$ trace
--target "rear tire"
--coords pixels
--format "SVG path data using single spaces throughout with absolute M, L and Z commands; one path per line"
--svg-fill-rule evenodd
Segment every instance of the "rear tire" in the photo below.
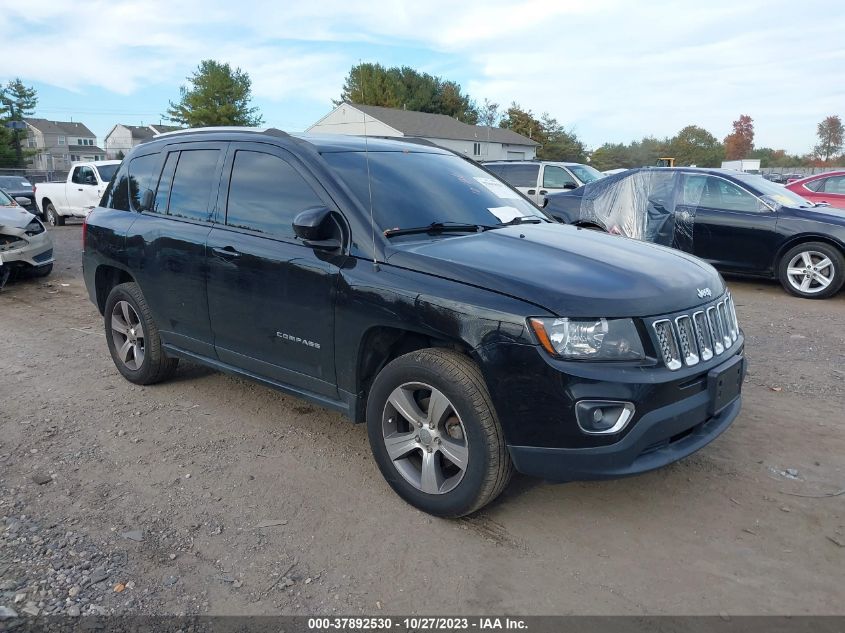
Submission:
M 507 485 L 514 470 L 489 392 L 478 367 L 467 357 L 450 350 L 430 348 L 409 353 L 394 360 L 381 370 L 371 387 L 367 407 L 368 435 L 375 460 L 385 478 L 394 491 L 408 503 L 432 515 L 444 517 L 460 517 L 476 511 L 497 497 Z
M 824 242 L 806 242 L 793 247 L 781 257 L 778 267 L 778 277 L 785 290 L 795 296 L 811 299 L 824 299 L 835 295 L 842 287 L 845 282 L 845 256 L 836 248 Z
M 63 216 L 59 215 L 52 203 L 48 203 L 45 210 L 46 220 L 50 226 L 63 226 L 65 223 L 65 219 Z
M 163 350 L 159 333 L 146 301 L 137 284 L 132 282 L 115 285 L 105 302 L 104 321 L 107 343 L 114 363 L 122 375 L 131 382 L 141 385 L 148 385 L 163 381 L 171 377 L 177 368 L 178 359 L 167 357 Z

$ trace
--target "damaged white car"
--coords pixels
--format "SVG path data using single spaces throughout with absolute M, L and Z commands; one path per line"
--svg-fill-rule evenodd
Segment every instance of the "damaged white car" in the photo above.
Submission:
M 52 270 L 54 258 L 52 240 L 41 221 L 33 214 L 25 210 L 0 190 L 0 290 L 9 279 L 20 274 L 41 277 L 49 275 Z

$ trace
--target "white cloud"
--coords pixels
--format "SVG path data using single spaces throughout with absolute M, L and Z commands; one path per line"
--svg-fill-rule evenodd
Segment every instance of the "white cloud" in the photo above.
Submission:
M 701 124 L 721 138 L 739 113 L 751 114 L 757 123 L 759 142 L 799 151 L 809 149 L 818 120 L 845 107 L 845 51 L 839 43 L 845 28 L 845 13 L 820 0 L 810 0 L 799 6 L 785 0 L 713 0 L 707 3 L 666 0 L 637 4 L 622 0 L 432 0 L 422 3 L 334 0 L 308 4 L 247 0 L 234 4 L 224 0 L 108 0 L 81 4 L 48 0 L 0 0 L 0 76 L 17 76 L 73 90 L 94 86 L 128 96 L 152 84 L 180 85 L 202 58 L 222 59 L 249 71 L 256 97 L 274 103 L 309 100 L 325 104 L 338 94 L 346 72 L 359 58 L 376 62 L 385 51 L 419 61 L 422 50 L 434 53 L 433 67 L 446 67 L 476 99 L 487 97 L 506 105 L 515 100 L 539 113 L 547 111 L 566 125 L 574 125 L 590 144 L 625 140 L 646 134 L 667 135 L 690 123 Z

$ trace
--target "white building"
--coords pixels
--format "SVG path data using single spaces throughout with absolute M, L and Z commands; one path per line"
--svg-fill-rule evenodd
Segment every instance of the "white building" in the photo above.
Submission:
M 151 138 L 155 135 L 180 129 L 175 126 L 153 125 L 143 125 L 139 126 L 116 124 L 104 138 L 104 148 L 108 159 L 122 159 L 134 147 L 143 141 Z
M 359 104 L 343 103 L 306 130 L 307 133 L 324 134 L 337 134 L 363 136 L 365 132 L 369 136 L 396 137 L 425 139 L 437 145 L 457 152 L 478 161 L 495 160 L 522 160 L 535 158 L 538 143 L 511 130 L 493 127 L 469 125 L 446 115 L 427 113 Z

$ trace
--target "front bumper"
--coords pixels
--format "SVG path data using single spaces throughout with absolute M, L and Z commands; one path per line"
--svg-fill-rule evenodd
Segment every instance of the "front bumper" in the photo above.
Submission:
M 0 248 L 0 261 L 2 265 L 30 267 L 36 268 L 54 263 L 53 244 L 48 232 L 46 231 L 34 236 L 23 236 L 19 239 L 27 242 L 19 247 L 6 250 Z
M 509 446 L 509 452 L 516 468 L 521 473 L 554 481 L 570 481 L 619 478 L 638 474 L 657 469 L 688 456 L 711 442 L 728 428 L 737 416 L 741 407 L 741 395 L 713 416 L 709 414 L 710 394 L 705 390 L 689 398 L 654 410 L 642 417 L 628 434 L 618 442 L 605 446 L 581 448 L 561 448 Z M 743 359 L 743 377 L 745 373 L 745 360 Z

